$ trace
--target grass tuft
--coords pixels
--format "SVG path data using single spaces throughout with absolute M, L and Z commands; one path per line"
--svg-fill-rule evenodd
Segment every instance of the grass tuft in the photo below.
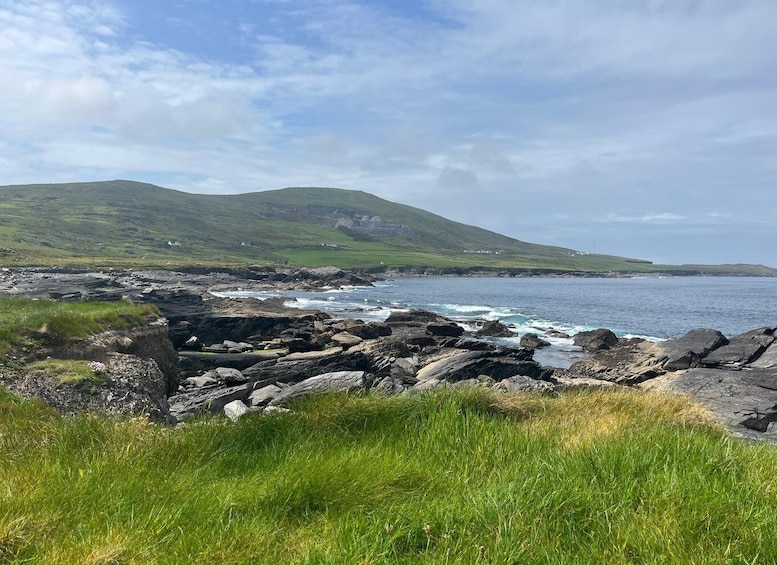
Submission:
M 125 301 L 109 302 L 63 302 L 15 297 L 0 297 L 0 356 L 4 355 L 13 347 L 23 349 L 30 346 L 34 341 L 41 341 L 50 345 L 63 343 L 70 339 L 84 338 L 92 334 L 111 329 L 121 330 L 144 324 L 149 317 L 159 315 L 158 311 L 154 305 L 136 305 Z

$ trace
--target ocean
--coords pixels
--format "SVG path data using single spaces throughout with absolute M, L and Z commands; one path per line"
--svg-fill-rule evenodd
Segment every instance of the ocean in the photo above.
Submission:
M 408 277 L 378 282 L 374 287 L 352 287 L 311 292 L 285 292 L 291 306 L 318 309 L 341 318 L 360 318 L 366 321 L 384 321 L 392 311 L 420 308 L 435 312 L 473 328 L 478 320 L 498 320 L 513 328 L 516 337 L 499 340 L 510 344 L 517 343 L 521 335 L 528 332 L 539 333 L 554 329 L 572 336 L 578 332 L 602 327 L 610 329 L 622 337 L 642 337 L 653 340 L 677 337 L 694 328 L 706 327 L 717 329 L 729 337 L 754 328 L 777 325 L 777 278 L 723 277 L 569 278 L 508 278 Z M 543 355 L 553 357 L 558 353 L 566 360 L 574 350 L 570 339 L 552 338 L 553 348 Z M 235 291 L 226 294 L 230 296 L 253 296 L 260 298 L 279 295 L 274 292 L 255 293 Z M 553 358 L 545 360 L 550 364 L 559 364 Z

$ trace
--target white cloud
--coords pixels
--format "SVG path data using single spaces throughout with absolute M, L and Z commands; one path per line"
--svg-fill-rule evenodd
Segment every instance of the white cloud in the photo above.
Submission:
M 666 226 L 694 221 L 720 225 L 775 217 L 773 179 L 777 149 L 777 66 L 771 54 L 777 51 L 777 4 L 770 0 L 645 2 L 589 1 L 434 0 L 414 7 L 410 16 L 401 5 L 338 0 L 260 3 L 233 17 L 234 35 L 247 52 L 238 64 L 226 56 L 196 57 L 181 44 L 150 43 L 120 0 L 8 1 L 0 5 L 0 124 L 6 141 L 0 148 L 0 174 L 8 183 L 144 176 L 143 180 L 163 179 L 179 188 L 209 192 L 235 192 L 304 184 L 358 188 L 473 222 L 499 224 L 524 240 L 558 216 L 590 228 L 611 209 L 610 223 Z M 717 210 L 733 193 L 742 194 L 724 215 L 686 210 Z M 172 28 L 180 29 L 180 11 L 159 4 Z M 444 197 L 452 188 L 474 195 L 461 205 Z M 509 214 L 516 209 L 532 211 L 519 223 Z M 204 5 L 191 2 L 188 16 Z M 196 17 L 186 21 L 196 34 Z M 220 6 L 226 21 L 231 7 Z

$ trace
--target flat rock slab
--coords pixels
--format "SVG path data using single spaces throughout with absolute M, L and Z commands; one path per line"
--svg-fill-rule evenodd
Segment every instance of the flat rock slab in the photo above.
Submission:
M 773 342 L 758 359 L 750 364 L 751 367 L 764 369 L 769 368 L 777 368 L 777 342 Z
M 540 380 L 552 380 L 552 370 L 541 366 L 531 359 L 531 352 L 527 350 L 512 350 L 499 352 L 477 351 L 456 351 L 434 361 L 419 370 L 415 377 L 419 382 L 432 379 L 454 382 L 462 380 L 476 378 L 482 375 L 488 376 L 497 381 L 518 375 L 526 376 Z
M 326 358 L 338 355 L 343 352 L 343 347 L 334 347 L 328 349 L 317 351 L 299 352 L 291 353 L 284 358 L 285 361 L 292 361 L 313 360 Z
M 261 361 L 277 359 L 287 352 L 284 350 L 267 350 L 265 351 L 257 351 L 242 353 L 212 353 L 193 351 L 178 351 L 179 356 L 187 360 L 187 368 L 194 370 L 205 370 L 217 367 L 226 367 L 240 370 L 245 369 Z
M 270 406 L 282 406 L 296 399 L 313 394 L 340 392 L 350 392 L 365 389 L 368 384 L 365 371 L 340 371 L 318 375 L 283 389 L 279 395 L 270 402 Z
M 761 439 L 777 444 L 777 375 L 777 371 L 769 369 L 744 370 L 740 371 L 702 368 L 696 368 L 665 375 L 647 383 L 644 388 L 688 394 L 705 406 L 736 435 L 753 439 Z
M 227 388 L 212 389 L 205 392 L 201 391 L 186 392 L 169 398 L 170 414 L 179 421 L 184 420 L 200 413 L 219 414 L 227 404 L 236 400 L 247 400 L 252 386 L 248 383 L 243 385 Z

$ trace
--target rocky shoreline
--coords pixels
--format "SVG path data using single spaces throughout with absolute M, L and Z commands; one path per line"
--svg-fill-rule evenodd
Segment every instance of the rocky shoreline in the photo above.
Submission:
M 122 414 L 146 414 L 160 422 L 181 423 L 201 413 L 222 414 L 234 419 L 252 411 L 275 412 L 290 409 L 299 397 L 327 391 L 361 392 L 385 395 L 406 394 L 448 387 L 479 386 L 506 392 L 532 391 L 548 394 L 589 387 L 632 387 L 692 395 L 737 436 L 777 442 L 777 327 L 762 328 L 729 338 L 712 329 L 696 329 L 682 337 L 658 343 L 637 339 L 620 339 L 607 329 L 577 334 L 573 339 L 588 355 L 565 369 L 544 366 L 534 359 L 534 351 L 547 345 L 546 336 L 527 334 L 519 347 L 500 347 L 486 338 L 511 333 L 498 322 L 483 323 L 477 331 L 467 331 L 454 321 L 426 311 L 397 312 L 381 323 L 334 319 L 324 312 L 286 307 L 283 299 L 223 298 L 211 293 L 228 290 L 304 290 L 371 284 L 372 278 L 332 268 L 291 270 L 255 267 L 233 272 L 210 272 L 191 268 L 190 272 L 142 271 L 98 273 L 70 270 L 0 270 L 0 294 L 64 300 L 121 300 L 154 303 L 164 317 L 124 334 L 94 336 L 63 351 L 36 353 L 105 361 L 106 379 L 83 386 L 63 385 L 17 366 L 0 368 L 0 383 L 19 395 L 40 398 L 64 414 L 86 410 Z

